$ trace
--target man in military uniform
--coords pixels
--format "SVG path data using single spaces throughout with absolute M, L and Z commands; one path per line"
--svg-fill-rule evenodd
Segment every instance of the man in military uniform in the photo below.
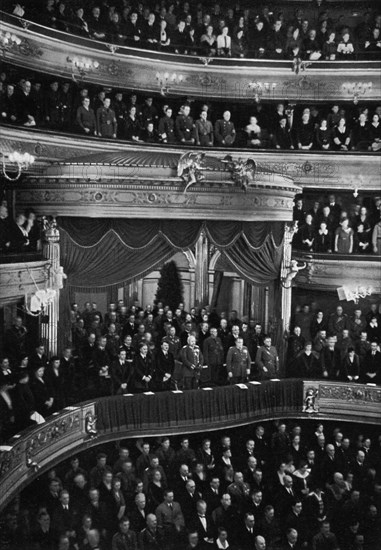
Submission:
M 238 337 L 234 346 L 230 347 L 227 355 L 226 366 L 229 380 L 231 384 L 246 382 L 250 375 L 251 363 L 250 355 L 247 348 L 243 344 L 243 338 Z
M 123 94 L 118 91 L 115 95 L 115 99 L 113 103 L 112 107 L 114 111 L 117 122 L 117 136 L 119 139 L 123 139 L 125 128 L 125 119 L 127 115 L 127 106 L 123 99 Z
M 115 112 L 110 108 L 111 102 L 110 98 L 106 97 L 103 103 L 103 107 L 99 107 L 97 111 L 97 121 L 98 135 L 102 137 L 109 138 L 116 138 L 117 132 L 117 122 Z
M 172 107 L 167 106 L 165 110 L 165 116 L 159 119 L 158 132 L 160 140 L 164 143 L 176 143 L 175 130 L 175 123 L 172 117 Z
M 224 351 L 222 341 L 217 335 L 217 328 L 213 327 L 210 330 L 210 336 L 204 340 L 203 349 L 204 363 L 209 366 L 211 373 L 210 372 L 212 384 L 219 385 L 224 384 L 226 380 L 226 371 L 223 367 L 224 357 Z
M 82 101 L 82 105 L 77 109 L 76 118 L 76 122 L 82 133 L 89 135 L 97 135 L 96 128 L 96 121 L 94 112 L 92 108 L 90 108 L 90 99 L 87 97 L 83 97 Z
M 279 359 L 277 351 L 275 347 L 271 345 L 271 338 L 267 336 L 264 340 L 264 345 L 259 348 L 257 352 L 256 359 L 256 363 L 259 374 L 260 379 L 269 379 L 274 377 L 278 375 L 279 363 Z
M 225 111 L 223 114 L 223 118 L 216 121 L 215 126 L 214 133 L 217 145 L 222 146 L 230 146 L 234 143 L 236 136 L 236 131 L 234 125 L 234 123 L 230 121 L 231 114 L 230 111 Z
M 213 146 L 214 140 L 213 127 L 211 123 L 207 118 L 207 110 L 202 110 L 200 114 L 200 119 L 197 120 L 195 124 L 195 128 L 196 144 L 200 146 Z
M 183 388 L 185 390 L 198 388 L 201 374 L 201 370 L 203 363 L 203 356 L 199 348 L 196 344 L 196 339 L 194 335 L 190 335 L 187 341 L 187 345 L 182 348 L 181 353 L 182 360 L 184 368 Z
M 53 129 L 61 129 L 61 102 L 59 89 L 59 85 L 58 81 L 54 81 L 50 83 L 50 88 L 47 92 L 45 98 L 45 119 L 49 127 Z
M 178 140 L 182 143 L 191 144 L 195 144 L 195 134 L 193 118 L 190 115 L 190 105 L 184 105 L 182 109 L 182 113 L 179 114 L 176 119 L 176 132 Z

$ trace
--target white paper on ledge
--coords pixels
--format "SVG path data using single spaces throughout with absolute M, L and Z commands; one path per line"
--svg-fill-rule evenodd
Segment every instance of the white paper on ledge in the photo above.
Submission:
M 376 387 L 376 384 L 374 383 L 366 383 L 367 387 L 368 386 Z
M 172 390 L 172 393 L 178 394 L 182 394 L 184 392 L 181 390 Z
M 272 379 L 269 380 L 275 382 L 277 381 L 280 381 L 280 379 L 278 378 L 274 378 Z
M 211 391 L 214 389 L 210 387 L 205 387 L 200 389 L 203 389 L 201 390 L 207 391 Z
M 241 383 L 237 383 L 239 384 L 234 384 L 241 389 L 247 390 L 248 388 L 245 384 Z
M 146 391 L 148 392 L 143 392 L 144 395 L 155 395 L 155 393 L 151 391 Z
M 135 394 L 129 393 L 125 393 L 127 394 L 123 394 L 123 396 L 132 396 Z
M 249 383 L 253 385 L 260 385 L 262 384 L 258 381 L 250 381 Z

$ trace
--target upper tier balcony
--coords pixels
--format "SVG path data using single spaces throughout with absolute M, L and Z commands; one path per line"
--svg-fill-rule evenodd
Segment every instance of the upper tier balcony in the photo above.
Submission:
M 126 88 L 149 93 L 159 93 L 163 95 L 208 98 L 237 101 L 279 100 L 293 102 L 346 101 L 381 100 L 380 61 L 312 61 L 296 64 L 291 61 L 259 60 L 190 56 L 158 52 L 116 45 L 76 36 L 39 25 L 1 12 L 3 36 L 9 33 L 9 40 L 1 45 L 0 54 L 5 61 L 24 68 L 79 81 L 113 87 Z

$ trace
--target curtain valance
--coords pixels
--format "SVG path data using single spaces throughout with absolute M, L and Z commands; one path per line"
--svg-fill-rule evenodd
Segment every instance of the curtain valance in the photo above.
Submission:
M 177 251 L 194 247 L 201 231 L 205 232 L 213 244 L 227 257 L 240 275 L 251 283 L 266 284 L 278 277 L 282 258 L 283 222 L 253 222 L 185 220 L 117 219 L 67 218 L 58 219 L 61 235 L 61 262 L 68 277 L 68 286 L 85 288 L 104 287 L 139 279 L 155 269 L 169 258 Z

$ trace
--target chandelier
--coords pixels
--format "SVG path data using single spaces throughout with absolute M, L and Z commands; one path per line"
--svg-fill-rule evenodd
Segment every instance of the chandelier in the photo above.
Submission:
M 249 83 L 248 88 L 253 91 L 254 97 L 255 102 L 259 102 L 265 95 L 267 100 L 273 95 L 274 91 L 278 84 L 274 83 L 257 81 L 252 81 L 254 82 Z
M 344 286 L 337 289 L 339 300 L 354 301 L 355 304 L 357 304 L 361 298 L 362 299 L 372 295 L 373 290 L 371 287 L 367 287 L 359 285 L 360 286 Z
M 179 84 L 184 81 L 184 77 L 182 74 L 172 73 L 167 72 L 163 73 L 157 72 L 155 76 L 160 88 L 160 93 L 164 96 L 168 94 L 171 88 L 171 85 Z
M 5 156 L 3 153 L 2 162 L 2 172 L 6 179 L 10 181 L 14 181 L 18 180 L 23 170 L 27 170 L 35 161 L 35 157 L 27 152 L 23 153 L 19 153 L 17 150 L 13 152 L 8 154 L 8 161 L 13 164 L 14 164 L 17 169 L 17 172 L 14 178 L 10 176 L 6 173 Z

